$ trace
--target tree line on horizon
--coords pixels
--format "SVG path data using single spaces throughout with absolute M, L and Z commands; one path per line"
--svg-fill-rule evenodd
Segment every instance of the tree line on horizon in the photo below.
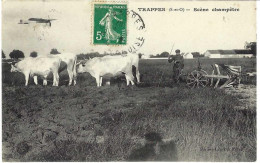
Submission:
M 122 55 L 127 54 L 127 51 L 125 51 L 119 52 L 119 51 L 112 53 L 107 53 L 105 50 L 103 54 L 100 54 L 102 53 L 91 51 L 93 52 L 85 53 L 81 53 L 77 55 L 78 57 L 78 59 L 85 59 L 97 57 L 102 57 L 108 55 Z M 12 59 L 16 59 L 17 60 L 20 58 L 24 58 L 25 56 L 23 52 L 19 50 L 14 49 L 11 53 L 10 51 L 9 57 Z M 250 50 L 254 57 L 255 56 L 257 55 L 256 47 L 257 49 L 257 43 L 255 42 L 249 42 L 244 48 Z M 169 53 L 167 52 L 162 52 L 161 54 L 151 55 L 149 56 L 152 58 L 164 58 L 169 56 Z M 204 54 L 202 54 L 198 52 L 191 52 L 191 53 L 193 56 L 193 58 L 204 57 Z M 55 55 L 60 53 L 56 48 L 52 48 L 54 49 L 51 49 L 50 54 Z M 33 51 L 30 53 L 30 57 L 37 57 L 38 55 L 39 54 L 35 51 Z M 5 54 L 2 49 L 2 58 L 6 58 L 6 54 Z M 138 53 L 140 59 L 143 54 L 141 53 L 139 53 L 139 54 Z M 180 53 L 183 55 L 184 55 L 184 53 Z
M 160 54 L 154 55 L 150 55 L 150 58 L 164 58 L 169 57 L 170 54 L 167 52 L 163 52 Z M 199 52 L 191 52 L 191 53 L 193 56 L 193 58 L 204 57 L 204 54 L 200 54 Z M 182 52 L 181 55 L 183 56 L 186 54 Z
M 87 59 L 97 57 L 102 57 L 108 55 L 113 55 L 111 56 L 118 55 L 122 55 L 127 54 L 127 51 L 118 52 L 110 53 L 109 53 L 105 51 L 104 52 L 103 54 L 98 52 L 96 52 L 92 51 L 94 52 L 84 53 L 77 54 L 78 59 L 82 60 L 83 59 Z M 12 59 L 14 59 L 18 60 L 20 58 L 24 58 L 25 56 L 23 52 L 19 50 L 14 49 L 11 53 L 10 51 L 9 57 Z M 59 54 L 61 53 L 56 49 L 54 47 L 52 50 L 51 48 L 50 54 L 54 55 Z M 37 57 L 38 55 L 39 54 L 35 51 L 33 51 L 30 53 L 30 57 Z M 2 49 L 2 58 L 6 58 L 6 56 L 4 52 L 3 51 Z M 141 55 L 144 55 L 140 53 L 139 52 L 139 57 L 141 57 Z
M 10 51 L 9 57 L 12 59 L 14 59 L 18 60 L 20 58 L 25 58 L 25 56 L 23 52 L 19 50 L 14 49 L 11 53 Z M 53 48 L 52 50 L 51 48 L 50 54 L 56 55 L 54 54 L 60 54 L 57 49 Z M 29 54 L 31 55 L 29 56 L 34 58 L 38 56 L 38 53 L 35 51 L 33 51 Z M 3 51 L 2 49 L 2 58 L 6 58 L 6 56 L 4 52 Z

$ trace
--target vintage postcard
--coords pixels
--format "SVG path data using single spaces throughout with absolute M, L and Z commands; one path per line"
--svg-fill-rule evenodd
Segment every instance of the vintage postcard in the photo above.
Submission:
M 2 161 L 30 161 L 34 162 L 83 161 L 99 162 L 118 161 L 168 161 L 253 162 L 257 159 L 256 118 L 256 68 L 257 44 L 256 13 L 257 3 L 253 0 L 227 1 L 183 0 L 28 0 L 2 0 L 2 33 L 1 37 L 2 63 L 2 99 L 1 107 L 2 121 Z

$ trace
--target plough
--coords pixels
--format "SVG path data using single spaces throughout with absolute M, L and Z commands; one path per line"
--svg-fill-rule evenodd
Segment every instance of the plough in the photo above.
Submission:
M 242 69 L 241 66 L 236 66 L 220 64 L 215 64 L 211 65 L 213 69 L 211 74 L 209 74 L 204 70 L 201 67 L 199 62 L 198 70 L 195 70 L 191 72 L 187 75 L 186 82 L 188 86 L 192 88 L 199 87 L 205 87 L 210 84 L 210 86 L 213 86 L 214 84 L 214 88 L 217 88 L 221 79 L 226 79 L 225 83 L 224 84 L 220 86 L 220 88 L 235 87 L 237 87 L 240 83 L 242 75 L 241 72 Z M 221 67 L 224 73 L 225 74 L 221 74 L 220 71 L 219 67 Z M 214 83 L 214 79 L 217 80 L 215 84 Z

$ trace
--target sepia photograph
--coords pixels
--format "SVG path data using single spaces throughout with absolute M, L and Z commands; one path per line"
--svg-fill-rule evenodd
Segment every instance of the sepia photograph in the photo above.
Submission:
M 159 162 L 163 161 L 178 162 L 255 162 L 257 157 L 257 134 L 256 113 L 257 101 L 256 97 L 257 81 L 257 4 L 255 0 L 131 0 L 2 0 L 1 5 L 1 59 L 1 85 L 2 162 L 121 162 L 146 161 Z

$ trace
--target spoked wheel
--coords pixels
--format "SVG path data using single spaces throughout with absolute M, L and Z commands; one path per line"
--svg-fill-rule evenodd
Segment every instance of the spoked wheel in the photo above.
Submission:
M 186 81 L 188 86 L 192 88 L 198 87 L 196 88 L 202 87 L 206 87 L 208 85 L 209 81 L 209 80 L 206 76 L 208 75 L 206 71 L 202 70 L 199 71 L 195 70 L 193 71 L 187 75 L 187 77 Z

